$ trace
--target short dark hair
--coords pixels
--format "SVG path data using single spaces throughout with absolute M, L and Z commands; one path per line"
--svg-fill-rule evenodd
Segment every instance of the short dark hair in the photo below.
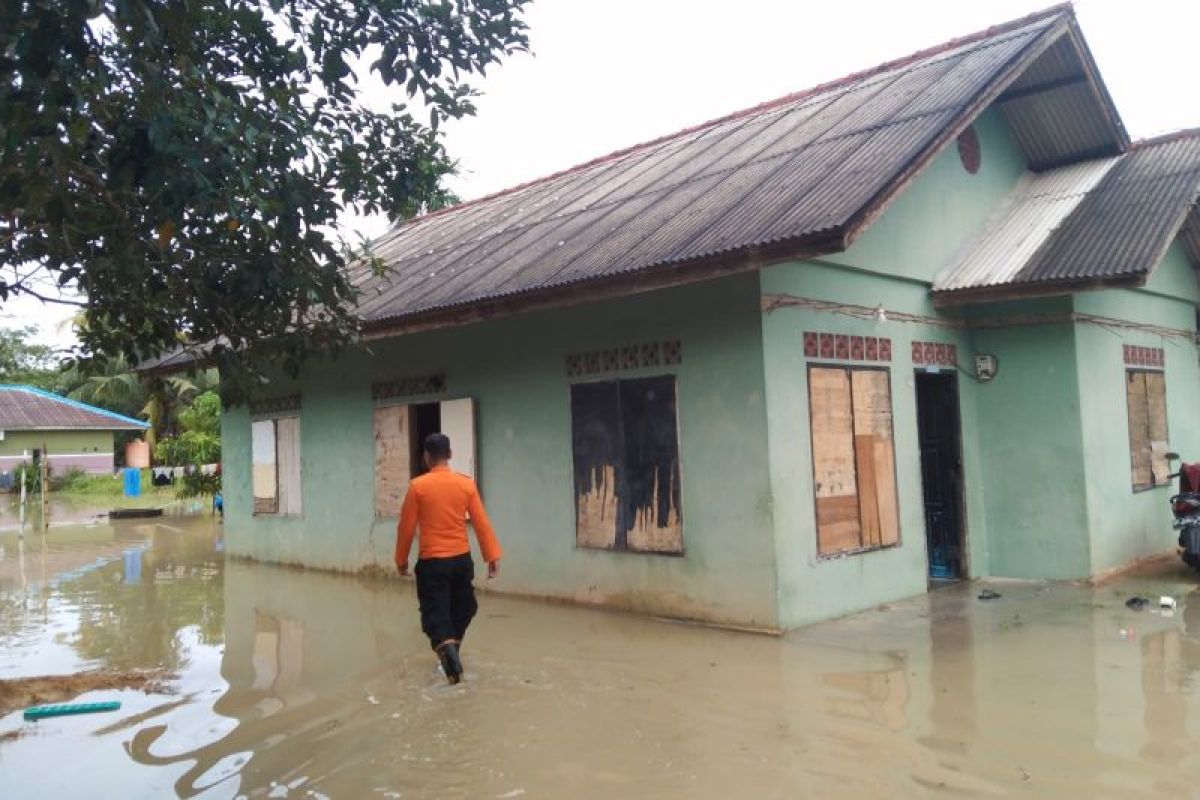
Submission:
M 439 432 L 429 434 L 424 441 L 424 450 L 432 459 L 441 460 L 446 460 L 450 458 L 451 452 L 451 445 L 449 437 L 444 434 Z

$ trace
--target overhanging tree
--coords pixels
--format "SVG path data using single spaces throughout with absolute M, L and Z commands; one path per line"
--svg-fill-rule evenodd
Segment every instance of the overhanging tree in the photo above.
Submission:
M 473 112 L 467 79 L 528 44 L 520 15 L 527 0 L 293 0 L 0 0 L 0 302 L 20 292 L 68 303 L 41 288 L 47 281 L 82 293 L 81 356 L 139 361 L 186 344 L 209 344 L 212 360 L 222 368 L 225 400 L 236 400 L 267 371 L 278 367 L 294 374 L 308 355 L 344 346 L 358 329 L 348 263 L 355 257 L 331 230 L 347 210 L 405 218 L 448 202 L 442 180 L 453 168 L 437 133 L 441 123 Z M 372 110 L 351 67 L 363 63 L 408 100 L 384 112 Z

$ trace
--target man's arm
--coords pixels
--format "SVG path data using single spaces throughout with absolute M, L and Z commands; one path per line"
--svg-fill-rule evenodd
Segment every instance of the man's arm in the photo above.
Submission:
M 394 559 L 397 567 L 401 575 L 409 575 L 408 559 L 417 525 L 417 513 L 418 507 L 416 487 L 410 484 L 409 488 L 405 495 L 397 528 L 397 536 Z
M 472 486 L 468 507 L 468 512 L 484 559 L 488 566 L 488 574 L 489 578 L 496 576 L 503 553 L 476 487 Z

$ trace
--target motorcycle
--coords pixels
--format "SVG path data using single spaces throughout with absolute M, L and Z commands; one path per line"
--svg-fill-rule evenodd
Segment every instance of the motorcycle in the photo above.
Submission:
M 1182 560 L 1189 566 L 1200 570 L 1200 463 L 1187 463 L 1181 462 L 1179 471 L 1169 475 L 1170 478 L 1178 478 L 1179 483 L 1178 494 L 1173 495 L 1169 500 L 1174 517 L 1173 528 L 1179 532 L 1178 543 Z M 1180 456 L 1175 453 L 1167 453 L 1168 461 L 1180 460 Z

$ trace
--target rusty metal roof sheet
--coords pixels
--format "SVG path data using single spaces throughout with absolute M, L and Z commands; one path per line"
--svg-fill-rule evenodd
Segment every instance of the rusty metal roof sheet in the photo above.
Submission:
M 677 265 L 700 263 L 728 253 L 821 240 L 831 250 L 844 246 L 844 236 L 898 189 L 915 165 L 922 164 L 1035 62 L 1040 69 L 1004 107 L 1015 114 L 1031 99 L 1040 99 L 1046 81 L 1074 80 L 1085 67 L 1055 43 L 1078 35 L 1070 8 L 1061 6 L 841 80 L 640 145 L 523 186 L 412 220 L 395 228 L 376 243 L 375 254 L 391 269 L 381 278 L 363 267 L 352 277 L 360 290 L 359 311 L 369 331 L 434 313 Z M 1118 120 L 1100 132 L 1069 130 L 1045 148 L 1045 160 L 1096 146 L 1097 135 L 1115 153 L 1124 147 Z M 1091 108 L 1063 124 L 1095 125 L 1109 110 Z M 1038 138 L 1018 116 L 1012 118 L 1027 140 Z
M 19 385 L 0 385 L 0 431 L 33 430 L 142 430 L 149 427 L 147 423 L 63 397 L 34 387 Z
M 1180 236 L 1196 264 L 1200 265 L 1200 238 L 1195 204 L 1200 194 L 1200 132 L 1185 132 L 1134 145 L 1126 154 L 1050 171 L 1024 179 L 1001 210 L 990 220 L 983 234 L 967 247 L 954 265 L 936 279 L 933 289 L 945 299 L 953 294 L 1005 287 L 1036 290 L 1048 286 L 1141 282 L 1147 279 L 1175 237 Z

